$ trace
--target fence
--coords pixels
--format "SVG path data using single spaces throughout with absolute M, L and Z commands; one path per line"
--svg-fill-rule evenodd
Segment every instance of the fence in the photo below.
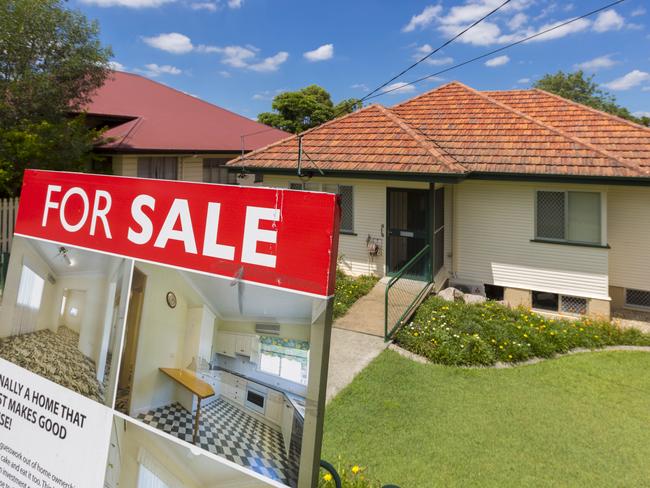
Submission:
M 9 262 L 9 256 L 11 247 L 19 200 L 15 198 L 13 199 L 0 199 L 0 295 L 1 297 Z
M 428 244 L 398 271 L 388 282 L 385 293 L 385 340 L 390 339 L 394 332 L 409 319 L 414 310 L 429 290 L 432 282 L 431 261 L 431 249 Z

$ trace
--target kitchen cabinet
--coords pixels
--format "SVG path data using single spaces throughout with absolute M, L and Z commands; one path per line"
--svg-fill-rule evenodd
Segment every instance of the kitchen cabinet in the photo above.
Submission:
M 274 391 L 269 391 L 267 397 L 267 401 L 265 417 L 270 421 L 277 425 L 280 425 L 282 421 L 282 415 L 284 399 L 284 394 Z
M 287 456 L 289 455 L 290 446 L 291 442 L 291 438 L 294 415 L 294 408 L 290 401 L 286 398 L 283 398 L 282 419 L 281 427 L 282 433 L 285 449 Z
M 251 344 L 252 340 L 250 335 L 237 335 L 235 340 L 236 346 L 236 351 L 235 349 L 236 354 L 251 357 Z
M 246 380 L 230 373 L 222 372 L 222 392 L 223 396 L 241 405 L 243 405 L 245 401 L 247 381 Z
M 220 354 L 225 355 L 231 357 L 236 357 L 235 350 L 236 352 L 236 341 L 237 335 L 227 332 L 218 332 L 217 339 L 217 348 L 216 352 Z

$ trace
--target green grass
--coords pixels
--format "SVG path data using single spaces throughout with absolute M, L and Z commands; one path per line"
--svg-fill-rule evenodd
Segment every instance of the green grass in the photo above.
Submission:
M 336 276 L 336 284 L 334 301 L 333 316 L 334 319 L 344 315 L 353 304 L 360 298 L 370 292 L 379 279 L 375 276 L 367 275 L 356 277 L 352 277 L 337 269 Z
M 573 320 L 544 317 L 523 308 L 513 309 L 493 301 L 472 305 L 461 302 L 448 302 L 436 296 L 427 299 L 418 309 L 411 323 L 403 327 L 397 332 L 395 339 L 401 346 L 436 363 L 448 365 L 493 365 L 496 361 L 516 363 L 536 357 L 549 357 L 577 348 L 595 349 L 610 345 L 637 345 L 650 346 L 650 335 L 644 334 L 635 329 L 623 329 L 605 320 L 595 320 L 585 317 Z
M 510 369 L 468 369 L 413 362 L 387 350 L 375 360 L 329 404 L 326 414 L 323 459 L 336 460 L 339 455 L 348 462 L 360 464 L 383 483 L 394 483 L 404 488 L 447 486 L 477 487 L 568 486 L 608 487 L 619 486 L 650 486 L 650 429 L 650 352 L 599 352 L 574 355 Z

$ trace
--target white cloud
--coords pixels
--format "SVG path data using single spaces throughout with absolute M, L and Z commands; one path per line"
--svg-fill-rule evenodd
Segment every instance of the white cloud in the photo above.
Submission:
M 228 0 L 228 2 L 227 3 L 229 8 L 233 9 L 237 9 L 241 8 L 242 4 L 243 4 L 243 0 Z
M 266 90 L 259 93 L 254 94 L 252 97 L 253 100 L 271 100 L 277 95 L 286 91 L 286 89 L 277 89 L 272 91 L 270 90 Z
M 248 63 L 254 59 L 256 55 L 256 50 L 251 47 L 253 46 L 246 47 L 234 45 L 232 46 L 228 46 L 221 48 L 217 47 L 203 52 L 217 52 L 222 54 L 222 63 L 235 68 L 244 68 L 248 66 Z
M 646 14 L 646 9 L 642 7 L 638 7 L 638 8 L 631 12 L 630 15 L 631 17 L 635 17 L 642 16 Z
M 425 7 L 423 11 L 419 14 L 412 16 L 408 24 L 402 28 L 402 32 L 411 32 L 418 28 L 423 28 L 431 24 L 438 15 L 442 10 L 442 5 L 431 5 L 426 7 Z
M 643 86 L 641 90 L 644 92 L 649 92 L 650 90 L 650 86 L 645 86 L 644 88 Z
M 508 22 L 508 27 L 514 31 L 519 29 L 525 25 L 528 19 L 527 15 L 522 12 L 519 12 L 512 17 Z
M 95 5 L 101 7 L 110 7 L 117 6 L 121 7 L 138 8 L 158 7 L 164 4 L 173 2 L 176 0 L 81 0 L 82 3 L 90 5 Z
M 586 30 L 591 27 L 591 21 L 583 18 L 572 23 L 556 29 L 550 32 L 541 35 L 531 40 L 530 42 L 541 42 L 561 38 L 565 36 Z M 546 30 L 560 25 L 567 21 L 566 19 L 549 24 L 546 24 L 537 29 L 536 32 L 542 32 Z
M 351 88 L 360 90 L 364 92 L 368 92 L 370 91 L 369 87 L 365 84 L 361 83 L 359 83 L 351 85 Z
M 509 56 L 505 55 L 501 55 L 503 56 L 498 56 L 494 58 L 490 59 L 483 64 L 488 67 L 495 67 L 502 66 L 508 63 L 510 60 Z
M 415 46 L 415 50 L 412 56 L 412 60 L 419 60 L 433 51 L 434 49 L 430 44 L 424 44 L 420 46 Z M 440 57 L 441 58 L 433 57 L 427 58 L 424 62 L 433 66 L 440 66 L 449 64 L 453 63 L 453 58 L 448 56 Z
M 194 49 L 194 47 L 189 37 L 179 33 L 173 32 L 151 37 L 143 37 L 144 42 L 150 46 L 164 51 L 176 54 L 182 54 L 190 52 Z
M 218 10 L 218 6 L 217 2 L 194 2 L 190 4 L 190 8 L 193 10 L 203 10 L 212 12 L 216 12 Z
M 225 70 L 222 70 L 218 72 L 222 77 L 226 78 L 230 78 L 232 76 L 231 73 Z
M 635 111 L 637 112 L 633 112 L 632 116 L 633 115 L 636 117 L 650 117 L 650 111 Z
M 257 72 L 270 72 L 277 71 L 280 65 L 287 61 L 289 55 L 287 52 L 281 51 L 276 54 L 276 55 L 266 58 L 261 62 L 249 65 L 247 68 Z
M 396 82 L 385 87 L 381 92 L 388 92 L 395 95 L 411 93 L 415 92 L 416 89 L 414 85 L 410 85 L 405 82 Z
M 311 62 L 315 62 L 327 60 L 333 58 L 334 54 L 334 48 L 333 44 L 325 44 L 311 51 L 303 53 L 304 58 Z
M 126 67 L 122 64 L 116 61 L 110 61 L 108 64 L 110 69 L 116 71 L 126 71 Z
M 620 30 L 625 24 L 624 18 L 614 10 L 612 9 L 600 13 L 596 19 L 593 27 L 595 31 L 600 33 L 609 31 L 614 30 Z
M 599 69 L 604 69 L 611 68 L 618 63 L 613 59 L 611 54 L 607 54 L 581 63 L 575 64 L 574 67 L 585 71 L 595 71 Z
M 518 80 L 517 79 L 517 84 L 527 84 L 531 82 L 531 79 L 529 78 L 522 78 Z
M 605 87 L 614 90 L 619 90 L 621 91 L 630 89 L 638 86 L 650 80 L 650 73 L 638 70 L 633 70 L 625 75 L 610 82 L 604 84 Z
M 134 71 L 138 72 L 150 77 L 156 77 L 164 74 L 173 75 L 179 75 L 183 72 L 179 68 L 169 65 L 160 65 L 153 63 L 144 65 L 144 69 L 135 69 Z

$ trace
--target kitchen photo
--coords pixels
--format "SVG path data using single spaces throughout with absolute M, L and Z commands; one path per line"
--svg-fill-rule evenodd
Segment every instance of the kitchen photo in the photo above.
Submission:
M 113 415 L 111 434 L 104 483 L 104 488 L 255 488 L 269 487 L 267 483 L 255 478 L 228 464 L 210 457 L 199 450 L 185 446 L 166 435 L 155 432 L 150 429 L 118 416 Z
M 132 265 L 131 260 L 41 240 L 15 236 L 12 245 L 5 290 L 0 307 L 0 357 L 93 400 L 112 408 L 117 384 L 117 363 L 126 313 Z
M 182 441 L 203 449 L 287 486 L 297 486 L 311 361 L 318 359 L 311 347 L 312 316 L 324 300 L 260 285 L 136 261 L 133 273 L 116 403 L 117 410 Z

